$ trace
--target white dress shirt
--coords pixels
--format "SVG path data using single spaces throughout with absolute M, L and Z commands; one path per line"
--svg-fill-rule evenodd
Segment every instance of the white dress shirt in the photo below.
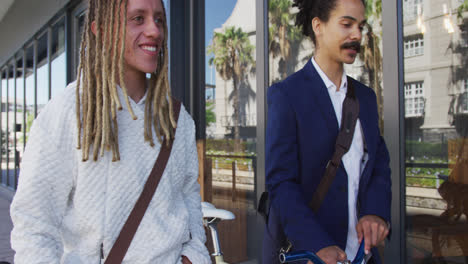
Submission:
M 348 225 L 347 242 L 345 251 L 349 259 L 352 260 L 355 256 L 359 248 L 359 243 L 357 235 L 356 226 L 358 221 L 357 216 L 357 198 L 359 187 L 360 176 L 365 165 L 364 159 L 364 144 L 361 125 L 359 119 L 357 121 L 353 138 L 349 151 L 341 158 L 348 177 L 348 215 L 349 213 Z M 311 58 L 313 65 L 326 86 L 335 111 L 339 127 L 341 126 L 342 108 L 343 103 L 346 96 L 347 88 L 347 77 L 345 72 L 343 72 L 340 88 L 338 91 L 336 86 L 319 67 L 314 58 Z

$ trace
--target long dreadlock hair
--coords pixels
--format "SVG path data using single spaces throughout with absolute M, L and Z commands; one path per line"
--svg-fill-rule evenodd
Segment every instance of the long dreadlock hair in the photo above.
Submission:
M 92 148 L 93 161 L 97 161 L 99 155 L 103 156 L 105 150 L 112 151 L 113 161 L 120 160 L 118 140 L 117 110 L 121 110 L 122 106 L 117 91 L 117 80 L 125 97 L 125 102 L 128 110 L 133 119 L 137 119 L 130 104 L 124 80 L 124 58 L 128 0 L 96 0 L 88 0 L 89 7 L 83 32 L 80 50 L 80 62 L 77 73 L 76 102 L 76 113 L 78 132 L 78 149 L 82 149 L 82 160 L 87 161 Z M 169 140 L 173 139 L 176 125 L 172 108 L 172 99 L 169 86 L 168 75 L 168 61 L 166 12 L 163 1 L 161 0 L 164 13 L 164 35 L 163 46 L 159 54 L 157 72 L 151 73 L 145 106 L 144 127 L 144 140 L 154 147 L 153 132 L 154 128 L 158 142 L 162 143 L 163 137 Z M 91 30 L 91 25 L 94 20 L 96 24 L 96 35 Z

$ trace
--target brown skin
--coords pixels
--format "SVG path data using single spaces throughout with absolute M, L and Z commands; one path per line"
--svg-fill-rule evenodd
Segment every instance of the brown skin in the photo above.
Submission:
M 127 10 L 127 21 L 124 58 L 125 69 L 124 76 L 124 81 L 127 88 L 128 94 L 135 102 L 139 102 L 146 92 L 146 73 L 151 73 L 156 71 L 158 64 L 158 55 L 162 47 L 164 39 L 164 20 L 165 22 L 164 12 L 161 0 L 129 0 Z M 91 27 L 92 32 L 96 35 L 96 24 L 93 20 Z M 144 49 L 152 46 L 153 50 Z
M 325 248 L 324 248 L 317 252 L 317 256 L 321 259 L 327 264 L 335 264 L 339 261 L 342 262 L 348 259 L 346 253 L 337 246 L 330 246 Z M 312 262 L 308 260 L 308 264 L 312 264 Z
M 343 63 L 352 64 L 358 54 L 354 49 L 349 48 L 343 49 L 342 45 L 346 43 L 355 42 L 361 42 L 362 38 L 362 31 L 363 27 L 366 22 L 364 15 L 365 8 L 361 0 L 338 0 L 335 9 L 331 11 L 329 20 L 325 22 L 316 17 L 311 22 L 316 38 L 316 49 L 314 59 L 327 76 L 335 85 L 339 89 L 343 72 Z M 372 215 L 367 215 L 360 218 L 356 227 L 359 243 L 365 238 L 365 251 L 367 255 L 371 248 L 380 244 L 387 237 L 389 230 L 386 222 L 378 216 Z M 348 257 L 344 251 L 334 244 L 333 246 L 323 248 L 317 252 L 317 256 L 321 258 L 326 264 L 335 264 L 339 261 L 345 261 Z M 309 260 L 308 264 L 313 264 Z
M 342 49 L 341 46 L 346 43 L 355 42 L 361 42 L 362 36 L 362 30 L 366 21 L 364 15 L 365 8 L 361 0 L 338 0 L 335 9 L 331 11 L 328 22 L 321 21 L 317 16 L 311 22 L 316 38 L 316 49 L 314 58 L 324 72 L 336 87 L 340 87 L 343 70 L 343 63 L 352 64 L 358 54 L 354 49 Z
M 192 263 L 186 256 L 182 256 L 182 264 L 192 264 Z
M 389 232 L 388 224 L 380 217 L 375 215 L 366 215 L 361 218 L 358 223 L 356 227 L 359 242 L 361 242 L 364 237 L 365 239 L 365 251 L 367 255 L 371 248 L 381 244 L 387 236 Z

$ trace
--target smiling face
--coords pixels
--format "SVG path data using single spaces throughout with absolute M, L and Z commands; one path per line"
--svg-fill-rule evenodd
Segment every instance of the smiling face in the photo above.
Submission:
M 316 17 L 312 21 L 312 25 L 317 41 L 317 53 L 321 53 L 320 56 L 328 59 L 336 63 L 345 63 L 350 64 L 354 62 L 359 52 L 360 45 L 362 38 L 362 31 L 366 22 L 364 16 L 365 8 L 361 0 L 338 0 L 335 7 L 330 14 L 329 20 L 325 22 Z
M 165 29 L 166 18 L 161 0 L 128 0 L 127 16 L 127 20 L 124 57 L 126 74 L 133 72 L 136 74 L 149 73 L 154 73 L 157 69 L 160 51 L 163 47 L 165 36 L 164 27 Z

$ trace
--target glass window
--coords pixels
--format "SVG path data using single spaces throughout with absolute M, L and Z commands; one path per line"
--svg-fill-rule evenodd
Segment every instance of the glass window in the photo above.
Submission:
M 1 177 L 1 183 L 6 185 L 7 180 L 6 167 L 7 145 L 7 140 L 8 136 L 7 131 L 7 112 L 8 114 L 7 105 L 8 107 L 7 100 L 7 70 L 5 69 L 1 71 L 1 115 L 0 119 L 1 119 L 1 149 L 0 161 Z
M 72 79 L 76 79 L 77 75 L 76 72 L 79 64 L 80 56 L 79 57 L 80 51 L 80 46 L 85 23 L 85 16 L 86 6 L 80 5 L 72 12 L 73 14 L 73 45 L 74 49 L 73 54 L 74 58 L 72 74 L 75 77 Z
M 404 56 L 407 57 L 415 56 L 424 54 L 424 35 L 422 34 L 416 34 L 418 35 L 414 35 L 405 37 L 404 44 Z
M 464 27 L 460 27 L 461 31 L 460 38 L 460 47 L 463 48 L 468 48 L 468 26 L 466 27 L 462 26 Z
M 49 76 L 47 60 L 47 31 L 37 40 L 37 56 L 36 60 L 37 66 L 37 112 L 39 113 L 41 109 L 45 106 L 49 99 Z
M 14 66 L 9 64 L 8 71 L 8 75 L 7 98 L 7 128 L 6 126 L 7 136 L 6 138 L 7 142 L 7 167 L 6 165 L 7 173 L 7 186 L 11 187 L 11 185 L 13 182 L 15 165 L 14 161 L 15 153 L 14 145 L 15 135 L 15 91 Z
M 303 67 L 310 58 L 313 53 L 314 49 L 312 41 L 308 38 L 304 36 L 299 28 L 295 26 L 295 14 L 298 10 L 292 7 L 292 1 L 288 0 L 270 0 L 268 9 L 269 25 L 269 67 L 270 85 L 274 83 L 282 80 Z
M 409 83 L 405 84 L 405 117 L 409 117 L 422 116 L 424 113 L 424 94 L 423 90 L 424 82 L 420 81 L 422 82 L 417 82 Z
M 17 55 L 15 61 L 15 68 L 16 72 L 15 77 L 14 98 L 13 124 L 12 128 L 14 140 L 14 148 L 13 159 L 14 165 L 15 179 L 14 185 L 11 186 L 16 188 L 19 171 L 19 167 L 23 149 L 20 147 L 20 143 L 24 142 L 23 138 L 24 133 L 22 131 L 23 127 L 24 113 L 23 102 L 24 104 L 24 81 L 23 76 L 24 72 L 23 63 L 23 53 L 21 50 Z
M 25 101 L 24 103 L 25 107 L 24 111 L 25 113 L 25 121 L 23 130 L 24 134 L 24 142 L 22 148 L 24 149 L 26 142 L 27 142 L 28 134 L 35 116 L 34 112 L 35 96 L 35 84 L 34 77 L 35 79 L 34 66 L 34 46 L 32 45 L 26 48 L 26 65 L 25 69 L 26 85 L 25 93 L 24 97 Z
M 206 169 L 205 178 L 208 177 L 204 199 L 212 203 L 217 207 L 229 210 L 234 213 L 236 218 L 228 223 L 219 223 L 220 239 L 225 259 L 229 263 L 259 263 L 259 255 L 261 251 L 262 232 L 258 229 L 255 210 L 256 158 L 256 126 L 257 122 L 256 105 L 255 51 L 256 38 L 255 1 L 243 1 L 227 0 L 223 1 L 207 0 L 205 5 L 206 81 L 206 159 L 205 163 Z M 239 43 L 232 52 L 227 52 L 228 44 L 234 41 Z
M 406 263 L 467 263 L 468 253 L 467 209 L 468 201 L 468 118 L 465 82 L 468 78 L 468 53 L 464 44 L 464 30 L 468 25 L 467 12 L 461 13 L 461 19 L 457 19 L 457 10 L 462 1 L 432 1 L 424 0 L 426 32 L 424 34 L 412 35 L 415 29 L 414 25 L 404 24 L 403 31 L 410 33 L 405 39 L 404 78 L 411 81 L 406 82 L 404 88 L 405 110 L 405 147 L 406 155 L 405 168 L 406 198 L 402 203 L 406 208 Z M 411 15 L 404 11 L 404 21 L 411 19 Z M 424 52 L 423 46 L 432 47 Z M 417 60 L 409 57 L 420 55 Z
M 65 88 L 67 84 L 66 81 L 66 74 L 67 66 L 66 62 L 65 43 L 65 18 L 62 18 L 59 22 L 52 27 L 52 43 L 51 74 L 51 97 L 55 96 L 57 93 Z
M 465 79 L 462 83 L 462 90 L 460 96 L 460 112 L 466 114 L 468 114 L 468 79 Z
M 422 0 L 404 0 L 403 4 L 404 16 L 404 20 L 405 22 L 414 21 L 418 16 L 422 15 L 423 7 Z

